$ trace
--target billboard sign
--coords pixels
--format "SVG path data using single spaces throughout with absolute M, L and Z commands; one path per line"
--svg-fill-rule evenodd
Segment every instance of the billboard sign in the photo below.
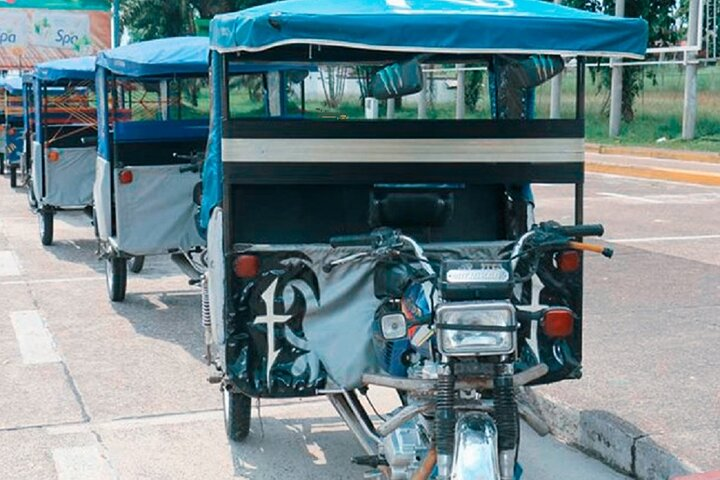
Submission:
M 90 55 L 110 47 L 111 37 L 111 25 L 110 4 L 109 0 L 0 0 L 0 69 L 26 69 L 45 61 L 76 56 Z

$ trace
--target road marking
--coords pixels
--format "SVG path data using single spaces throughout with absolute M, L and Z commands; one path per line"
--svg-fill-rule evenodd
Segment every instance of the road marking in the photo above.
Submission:
M 14 252 L 10 251 L 0 251 L 0 277 L 15 276 L 19 276 L 21 273 L 20 265 L 17 257 Z
M 58 480 L 97 480 L 112 479 L 115 477 L 107 460 L 101 453 L 98 445 L 80 447 L 64 448 L 53 449 L 52 454 L 55 465 Z
M 607 239 L 604 241 L 611 243 L 650 243 L 657 242 L 680 241 L 690 241 L 709 240 L 720 239 L 720 235 L 700 235 L 698 236 L 680 236 L 658 237 L 633 238 L 623 239 Z
M 643 197 L 627 195 L 623 194 L 606 192 L 599 192 L 598 195 L 608 197 L 615 198 L 623 200 L 628 200 L 634 202 L 657 204 L 663 203 L 664 202 Z
M 24 364 L 43 364 L 60 362 L 61 360 L 56 351 L 54 342 L 52 336 L 40 314 L 36 311 L 20 311 L 16 312 L 11 312 L 10 316 Z
M 85 277 L 67 278 L 45 279 L 26 280 L 22 280 L 8 281 L 0 282 L 0 286 L 28 285 L 41 284 L 55 284 L 59 283 L 80 282 L 101 281 L 105 281 L 105 277 L 96 276 L 94 277 Z
M 117 419 L 106 422 L 88 423 L 80 423 L 76 424 L 47 427 L 46 432 L 50 435 L 63 435 L 90 432 L 96 430 L 123 430 L 149 426 L 155 426 L 176 425 L 199 422 L 212 421 L 220 421 L 224 418 L 222 410 L 210 410 L 206 411 L 162 415 L 145 417 L 121 419 Z

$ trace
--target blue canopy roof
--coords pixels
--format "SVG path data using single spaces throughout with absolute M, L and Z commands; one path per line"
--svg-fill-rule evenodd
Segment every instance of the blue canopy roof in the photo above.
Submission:
M 612 17 L 565 7 L 537 0 L 285 0 L 215 17 L 211 24 L 210 40 L 211 48 L 223 52 L 260 52 L 288 45 L 312 45 L 342 47 L 367 50 L 422 53 L 473 54 L 499 53 L 516 54 L 538 53 L 595 56 L 644 57 L 648 39 L 648 24 L 642 19 Z
M 23 84 L 22 77 L 18 76 L 7 76 L 5 77 L 0 77 L 0 88 L 1 88 L 9 92 L 10 94 L 15 95 L 22 93 Z
M 101 52 L 97 58 L 97 65 L 107 69 L 116 74 L 133 77 L 162 76 L 203 74 L 208 72 L 209 60 L 209 42 L 207 38 L 197 37 L 174 37 L 135 43 Z
M 91 80 L 95 78 L 96 56 L 87 56 L 51 61 L 36 65 L 36 77 L 43 81 L 82 80 Z

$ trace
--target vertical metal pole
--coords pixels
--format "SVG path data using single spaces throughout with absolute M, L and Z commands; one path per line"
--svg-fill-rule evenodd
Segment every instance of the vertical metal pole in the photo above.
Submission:
M 689 140 L 695 138 L 695 133 L 697 117 L 697 82 L 698 64 L 696 51 L 687 51 L 685 57 L 685 81 L 683 118 L 682 139 Z M 697 47 L 699 43 L 699 24 L 700 0 L 690 0 L 687 43 L 687 47 Z
M 117 47 L 120 45 L 122 34 L 122 30 L 120 18 L 120 0 L 113 0 L 112 15 L 113 13 L 113 47 Z
M 610 120 L 609 131 L 610 137 L 618 137 L 620 134 L 620 130 L 622 114 L 623 75 L 622 65 L 620 60 L 614 59 L 610 61 L 612 70 L 611 91 Z M 623 17 L 625 12 L 625 0 L 617 0 L 615 15 L 619 17 Z
M 419 94 L 418 99 L 418 119 L 427 119 L 427 96 L 428 88 L 427 81 L 428 83 L 428 78 L 427 74 L 423 73 L 423 87 Z
M 465 118 L 465 98 L 466 100 L 465 77 L 464 64 L 456 64 L 457 74 L 457 83 L 456 114 L 456 119 L 461 120 Z
M 577 67 L 576 97 L 576 120 L 585 120 L 585 99 L 586 85 L 585 87 L 586 79 L 586 61 L 584 57 L 577 57 L 576 61 Z
M 395 98 L 391 98 L 387 100 L 386 107 L 387 112 L 386 113 L 387 119 L 394 119 L 395 117 L 396 106 L 396 102 Z
M 561 102 L 562 80 L 562 73 L 554 77 L 551 81 L 551 91 L 550 114 L 551 119 L 561 119 Z M 554 3 L 560 5 L 562 2 L 562 0 L 554 0 Z

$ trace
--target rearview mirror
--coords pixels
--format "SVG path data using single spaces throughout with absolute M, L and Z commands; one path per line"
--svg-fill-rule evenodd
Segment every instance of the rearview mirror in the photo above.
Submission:
M 413 60 L 405 63 L 396 63 L 384 68 L 375 74 L 370 86 L 371 96 L 379 100 L 383 100 L 410 95 L 420 92 L 423 87 L 423 77 L 421 65 L 417 60 Z

